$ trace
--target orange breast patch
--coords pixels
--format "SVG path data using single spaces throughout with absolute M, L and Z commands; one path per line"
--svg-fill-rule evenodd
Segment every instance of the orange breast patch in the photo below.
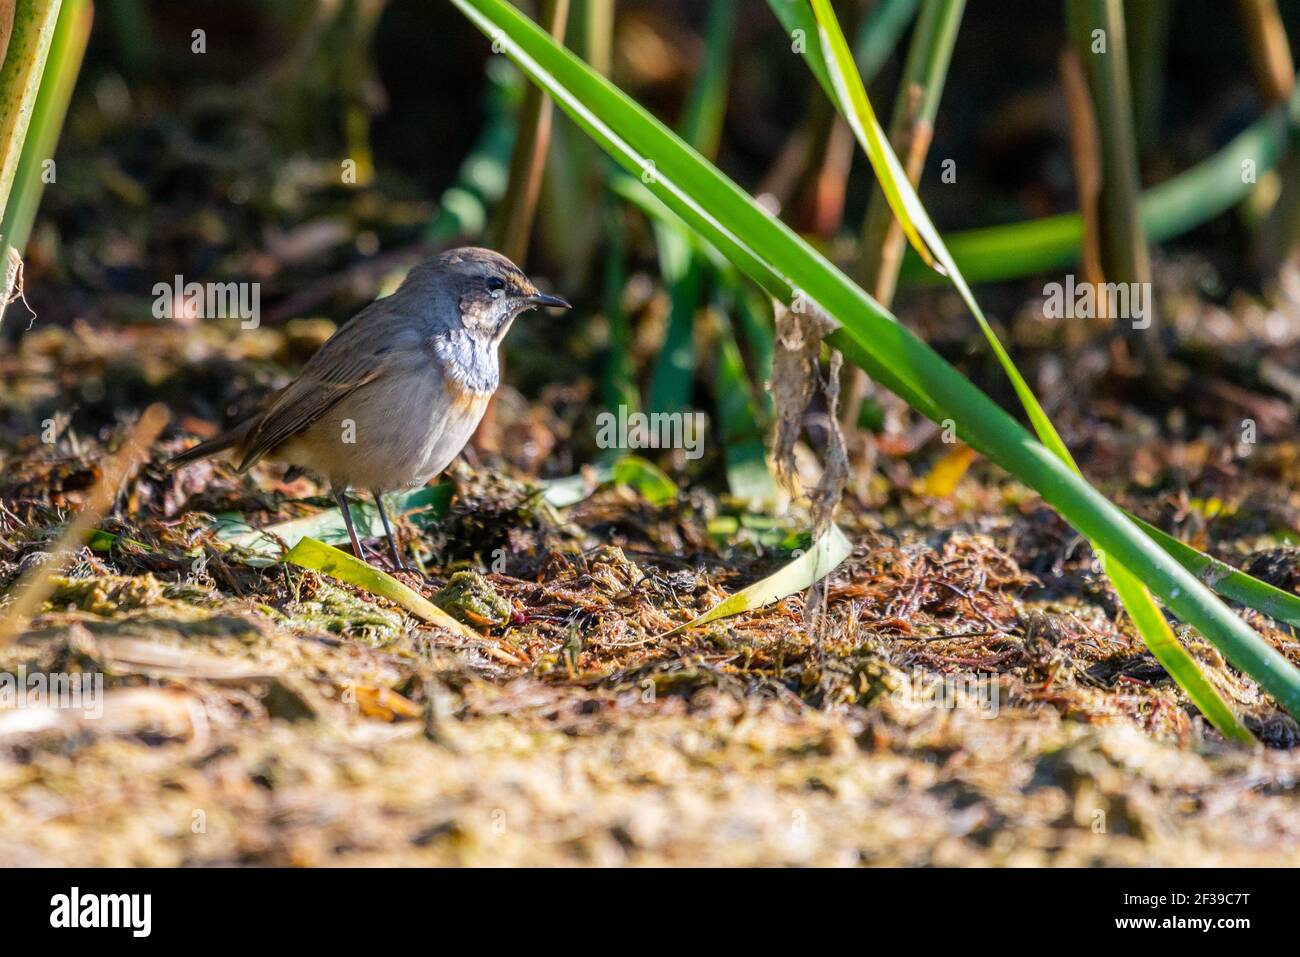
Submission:
M 491 396 L 491 392 L 480 392 L 466 388 L 454 377 L 448 376 L 444 380 L 444 389 L 449 401 L 447 415 L 454 416 L 476 417 L 481 414 Z

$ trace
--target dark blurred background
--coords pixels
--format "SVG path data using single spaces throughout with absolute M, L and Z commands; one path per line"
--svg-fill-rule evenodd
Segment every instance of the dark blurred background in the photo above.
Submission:
M 411 257 L 460 242 L 489 242 L 524 81 L 460 12 L 444 0 L 273 0 L 219 3 L 99 0 L 89 47 L 57 152 L 58 181 L 47 188 L 26 254 L 26 295 L 43 328 L 149 322 L 154 284 L 174 279 L 259 282 L 263 326 L 279 328 L 295 318 L 341 322 L 374 296 Z M 1059 60 L 1067 39 L 1062 4 L 1039 0 L 970 0 L 962 21 L 919 193 L 945 233 L 1077 208 Z M 604 323 L 608 206 L 573 182 L 572 158 L 605 163 L 568 119 L 558 113 L 547 178 L 525 266 L 576 303 L 574 313 L 522 322 L 508 341 L 507 382 L 554 411 L 553 432 L 596 395 L 609 333 Z M 1155 99 L 1138 130 L 1143 184 L 1153 186 L 1209 156 L 1264 112 L 1238 7 L 1220 0 L 1171 1 L 1168 40 L 1146 95 Z M 764 0 L 737 0 L 730 85 L 718 163 L 752 194 L 768 188 L 796 131 L 830 108 Z M 672 126 L 678 122 L 704 56 L 705 3 L 686 0 L 618 0 L 611 69 L 614 82 Z M 282 365 L 252 381 L 237 356 L 197 361 L 160 393 L 159 377 L 120 377 L 75 408 L 83 427 L 97 427 L 126 405 L 158 397 L 210 422 L 228 421 L 244 402 L 269 389 L 318 345 L 324 330 L 295 330 L 272 357 Z M 1225 303 L 1232 290 L 1260 290 L 1271 273 L 1260 262 L 1261 234 L 1235 213 L 1220 216 L 1160 247 L 1159 257 L 1191 255 L 1197 295 Z M 661 340 L 664 295 L 650 226 L 624 206 L 627 266 L 624 299 L 636 333 L 631 350 L 643 385 Z M 982 349 L 950 292 L 902 290 L 896 310 L 931 342 L 1002 399 L 1011 400 L 1003 377 L 990 363 L 963 361 Z M 792 202 L 781 214 L 838 258 L 836 240 L 858 234 L 874 179 L 859 151 L 853 148 L 842 206 L 818 220 Z M 1042 276 L 981 288 L 985 310 L 1006 320 L 1042 289 Z M 869 85 L 872 99 L 887 122 L 911 28 Z M 860 21 L 872 7 L 865 2 L 836 4 L 845 23 Z M 1300 0 L 1279 4 L 1293 40 L 1300 21 Z M 0 333 L 11 340 L 29 331 L 12 310 Z M 948 158 L 957 163 L 957 183 L 941 184 L 938 168 Z M 563 472 L 585 460 L 581 450 L 548 470 Z
M 351 113 L 367 116 L 374 205 L 392 204 L 402 211 L 369 210 L 381 249 L 416 236 L 492 118 L 486 107 L 488 43 L 449 2 L 421 0 L 356 3 L 352 24 L 335 24 L 339 2 L 149 2 L 102 0 L 58 156 L 76 171 L 89 166 L 92 175 L 60 178 L 68 187 L 50 190 L 40 216 L 73 243 L 98 230 L 103 244 L 83 261 L 69 264 L 88 289 L 145 292 L 159 274 L 203 272 L 259 230 L 290 229 L 312 191 L 298 162 L 336 162 L 359 137 L 347 129 Z M 1040 0 L 970 0 L 962 24 L 926 170 L 951 156 L 959 165 L 958 189 L 943 189 L 924 179 L 921 193 L 942 229 L 955 229 L 1038 216 L 1075 207 L 1057 62 L 1065 40 L 1062 6 Z M 1246 44 L 1235 6 L 1218 0 L 1175 0 L 1161 105 L 1142 160 L 1148 186 L 1207 155 L 1259 114 Z M 744 186 L 755 190 L 814 96 L 809 73 L 762 0 L 739 0 L 735 57 L 720 165 Z M 678 118 L 701 54 L 704 4 L 687 0 L 619 0 L 613 80 L 671 124 Z M 844 210 L 847 223 L 860 220 L 871 178 L 857 156 Z M 872 85 L 871 94 L 887 113 L 907 36 Z M 114 242 L 127 229 L 144 229 L 133 256 Z M 28 295 L 43 312 L 63 310 L 32 282 Z M 1222 237 L 1224 222 L 1183 240 L 1199 244 Z M 1280 4 L 1294 39 L 1300 2 Z M 206 30 L 207 54 L 191 53 L 191 33 Z M 554 269 L 543 243 L 532 251 L 538 264 Z M 354 255 L 336 248 L 327 254 L 337 263 Z M 146 206 L 160 215 L 136 217 Z M 205 225 L 201 211 L 221 220 Z M 375 249 L 367 236 L 361 253 Z

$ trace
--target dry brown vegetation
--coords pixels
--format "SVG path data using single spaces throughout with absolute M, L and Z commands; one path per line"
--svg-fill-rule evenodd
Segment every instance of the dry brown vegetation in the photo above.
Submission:
M 427 863 L 1279 863 L 1300 859 L 1297 726 L 1195 634 L 1183 636 L 1208 673 L 1270 749 L 1253 752 L 1224 744 L 1203 724 L 1126 623 L 1084 544 L 1031 494 L 979 463 L 948 500 L 909 490 L 907 457 L 889 460 L 897 482 L 875 502 L 851 502 L 841 521 L 856 550 L 830 578 L 820 638 L 804 627 L 801 598 L 667 638 L 662 633 L 787 560 L 752 534 L 710 535 L 708 520 L 735 508 L 700 489 L 657 509 L 626 488 L 605 488 L 563 513 L 539 505 L 536 493 L 487 469 L 458 468 L 452 513 L 428 530 L 403 522 L 402 537 L 427 557 L 429 575 L 403 578 L 431 596 L 459 569 L 483 571 L 479 605 L 458 612 L 485 632 L 480 644 L 425 626 L 365 592 L 287 565 L 251 568 L 216 545 L 211 516 L 234 510 L 260 525 L 326 506 L 308 479 L 286 488 L 270 468 L 244 480 L 219 463 L 168 474 L 156 464 L 184 441 L 170 438 L 122 493 L 110 547 L 82 550 L 44 611 L 0 662 L 11 673 L 103 672 L 107 680 L 102 719 L 22 708 L 0 714 L 0 857 L 6 864 Z M 1213 502 L 1153 494 L 1129 502 L 1150 517 L 1194 529 L 1215 552 L 1242 564 L 1262 528 L 1293 520 L 1296 446 L 1276 440 L 1232 462 L 1209 440 L 1152 444 L 1101 424 L 1090 459 L 1151 485 L 1164 469 L 1182 469 Z M 67 432 L 54 447 L 17 439 L 5 451 L 0 575 L 7 584 L 37 561 L 97 474 L 103 446 Z M 140 331 L 48 332 L 27 338 L 5 368 L 18 398 L 129 365 L 162 392 L 204 338 L 149 332 L 153 351 L 138 350 Z M 1295 556 L 1275 548 L 1248 560 L 1284 587 L 1294 586 Z M 1295 662 L 1300 650 L 1291 634 L 1252 612 L 1250 622 Z M 269 357 L 292 356 L 293 334 L 263 332 Z M 246 370 L 249 356 L 213 348 L 205 360 Z M 488 570 L 496 548 L 506 556 L 503 573 Z

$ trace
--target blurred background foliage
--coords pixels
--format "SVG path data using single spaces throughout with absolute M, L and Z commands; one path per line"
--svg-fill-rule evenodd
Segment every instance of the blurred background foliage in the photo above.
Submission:
M 212 4 L 100 0 L 59 148 L 57 184 L 48 190 L 26 252 L 26 297 L 43 324 L 66 325 L 85 317 L 131 322 L 147 319 L 152 286 L 172 278 L 260 281 L 263 321 L 272 326 L 311 316 L 343 320 L 420 254 L 461 241 L 501 244 L 518 213 L 506 197 L 516 134 L 534 120 L 523 79 L 449 3 L 414 0 L 277 0 Z M 725 270 L 682 249 L 683 239 L 639 211 L 634 181 L 614 169 L 563 115 L 555 115 L 532 227 L 518 256 L 580 306 L 574 315 L 523 322 L 507 344 L 507 378 L 520 395 L 541 396 L 560 418 L 525 469 L 563 475 L 595 452 L 564 440 L 593 432 L 576 424 L 609 404 L 671 409 L 688 402 L 710 411 L 735 458 L 705 462 L 706 471 L 726 466 L 732 490 L 767 494 L 751 445 L 767 426 L 763 383 L 771 353 L 769 306 Z M 863 226 L 875 187 L 871 171 L 764 0 L 548 1 L 521 5 L 530 16 L 558 18 L 564 40 L 844 266 L 871 277 Z M 961 259 L 961 231 L 1073 211 L 1078 204 L 1067 107 L 1058 64 L 1081 4 L 1009 0 L 965 4 L 946 77 L 932 90 L 933 140 L 920 168 L 920 195 Z M 1250 12 L 1273 4 L 1148 0 L 1128 3 L 1133 114 L 1141 183 L 1152 187 L 1211 157 L 1285 95 L 1267 51 L 1278 46 Z M 1234 291 L 1264 292 L 1291 248 L 1279 177 L 1265 177 L 1235 209 L 1159 245 L 1157 258 L 1180 265 L 1180 293 L 1227 305 Z M 874 103 L 899 102 L 920 0 L 856 0 L 837 4 Z M 1004 401 L 1013 398 L 989 357 L 971 357 L 971 328 L 954 296 L 909 285 L 923 273 L 905 262 L 898 309 L 918 333 Z M 980 289 L 984 309 L 1008 325 L 1043 386 L 1062 370 L 1061 332 L 1019 328 L 1017 311 L 1041 293 L 1043 276 L 1029 275 Z M 916 445 L 901 408 L 867 390 L 865 403 L 845 417 L 904 449 Z M 229 389 L 185 398 L 193 412 L 218 421 L 235 413 Z M 1111 391 L 1143 402 L 1142 376 L 1129 373 Z M 1281 23 L 1300 24 L 1299 4 L 1282 2 Z M 26 322 L 11 320 L 0 330 L 8 339 L 24 335 Z M 491 455 L 502 443 L 488 433 L 479 443 Z M 954 162 L 955 183 L 939 179 L 945 161 Z

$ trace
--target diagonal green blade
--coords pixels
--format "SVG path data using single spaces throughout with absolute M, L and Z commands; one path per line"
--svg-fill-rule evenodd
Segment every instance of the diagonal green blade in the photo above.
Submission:
M 816 251 L 627 96 L 560 45 L 505 0 L 451 0 L 475 24 L 609 154 L 644 181 L 661 202 L 767 292 L 785 302 L 822 308 L 843 325 L 831 340 L 846 356 L 932 419 L 952 419 L 960 438 L 1033 488 L 1085 537 L 1133 572 L 1180 617 L 1206 635 L 1239 668 L 1256 678 L 1291 714 L 1300 715 L 1300 672 L 1217 599 L 1208 588 L 1150 539 L 1117 508 L 927 345 L 917 338 Z

